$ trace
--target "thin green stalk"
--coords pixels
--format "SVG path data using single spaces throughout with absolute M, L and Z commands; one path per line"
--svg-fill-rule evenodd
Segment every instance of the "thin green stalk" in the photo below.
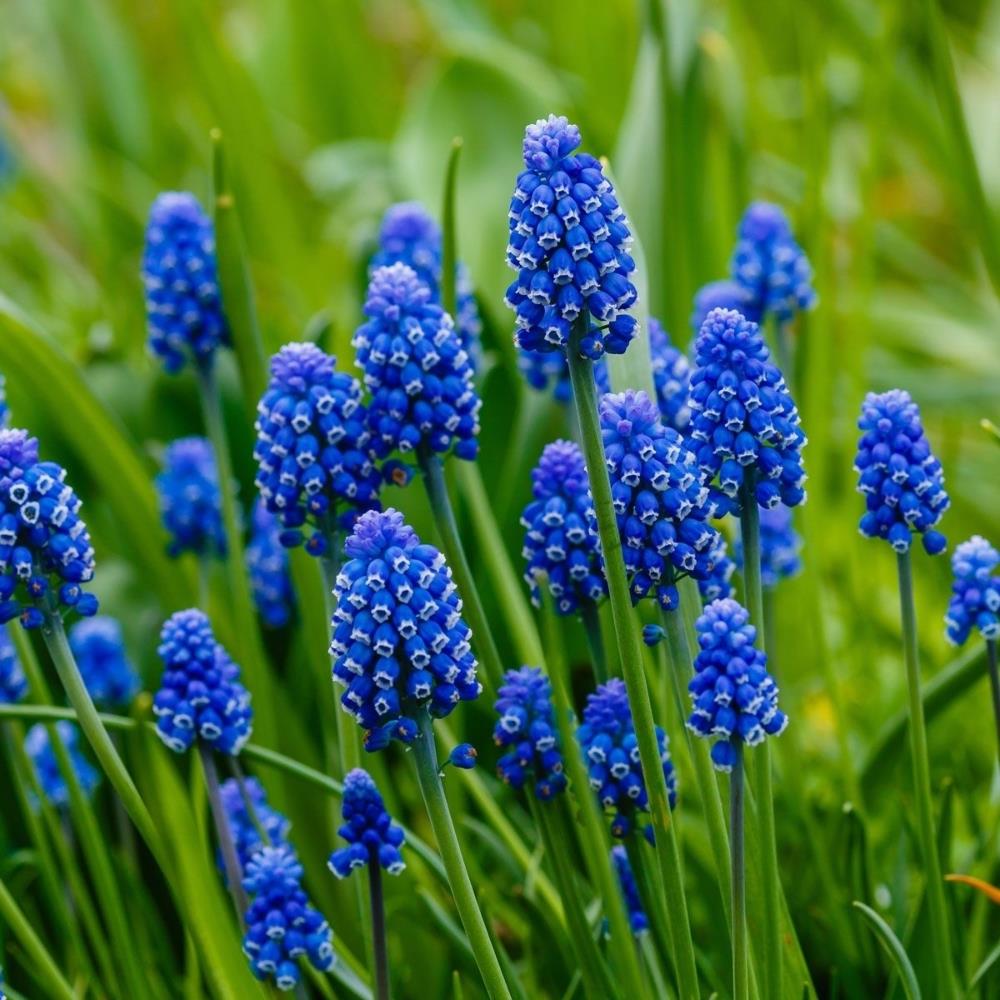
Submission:
M 660 872 L 666 893 L 674 955 L 681 993 L 686 997 L 696 997 L 699 992 L 696 962 L 683 885 L 678 848 L 656 736 L 649 691 L 644 673 L 638 626 L 633 611 L 602 442 L 591 362 L 579 356 L 578 343 L 590 319 L 585 312 L 574 325 L 567 354 L 576 410 L 580 424 L 584 452 L 593 495 L 617 640 L 652 814 Z
M 990 679 L 993 710 L 997 737 L 997 745 L 998 755 L 1000 755 L 1000 671 L 998 667 L 997 641 L 989 638 L 986 642 L 988 667 Z
M 456 278 L 457 246 L 455 216 L 455 192 L 459 159 L 463 144 L 461 137 L 454 137 L 451 142 L 444 180 L 442 206 L 442 267 L 440 283 L 441 302 L 444 311 L 454 318 L 457 311 Z
M 230 826 L 221 797 L 218 775 L 211 747 L 198 739 L 197 748 L 202 766 L 206 789 L 221 853 L 229 891 L 232 898 L 241 930 L 245 932 L 245 918 L 248 907 L 248 900 L 243 885 L 243 873 L 237 853 Z
M 245 811 L 251 822 L 262 844 L 266 846 L 271 846 L 271 839 L 259 816 L 253 800 L 250 794 L 245 774 L 237 756 L 233 756 L 229 759 Z
M 511 993 L 504 979 L 500 964 L 467 871 L 439 773 L 432 718 L 425 710 L 419 713 L 420 737 L 414 742 L 413 751 L 419 784 L 452 892 L 453 897 L 490 1000 L 511 1000 Z
M 377 849 L 371 847 L 369 851 L 368 875 L 374 961 L 375 994 L 376 1000 L 390 1000 L 390 985 L 386 939 L 385 911 L 382 884 L 381 867 L 379 861 Z
M 897 561 L 904 651 L 909 697 L 910 721 L 909 729 L 919 836 L 926 879 L 926 893 L 934 946 L 932 950 L 935 970 L 936 996 L 954 996 L 955 987 L 952 962 L 950 930 L 935 831 L 927 740 L 922 698 L 910 552 L 897 553 Z
M 646 914 L 653 929 L 653 935 L 657 943 L 657 958 L 670 968 L 671 945 L 669 927 L 669 918 L 666 913 L 662 886 L 657 883 L 653 872 L 644 855 L 639 835 L 632 831 L 625 840 L 624 844 Z
M 591 657 L 595 683 L 599 685 L 607 681 L 609 675 L 605 653 L 598 604 L 585 599 L 580 605 L 580 613 Z
M 734 1000 L 748 1000 L 748 964 L 744 844 L 744 790 L 743 747 L 739 742 L 736 746 L 736 758 L 730 776 L 731 877 L 732 891 L 733 991 Z

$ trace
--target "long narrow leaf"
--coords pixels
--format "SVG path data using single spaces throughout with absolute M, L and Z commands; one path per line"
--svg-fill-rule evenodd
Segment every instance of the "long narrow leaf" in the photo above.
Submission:
M 911 962 L 901 942 L 886 921 L 874 910 L 860 901 L 854 901 L 853 906 L 863 915 L 885 950 L 898 973 L 908 1000 L 920 1000 L 921 992 Z

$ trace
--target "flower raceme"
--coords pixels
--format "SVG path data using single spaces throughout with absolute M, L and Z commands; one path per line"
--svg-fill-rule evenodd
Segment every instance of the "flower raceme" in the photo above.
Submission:
M 657 320 L 651 317 L 649 321 L 649 333 L 652 370 L 661 423 L 683 433 L 690 420 L 691 412 L 688 402 L 690 379 L 692 367 L 688 357 L 672 343 L 669 336 Z
M 709 603 L 717 599 L 731 597 L 733 593 L 731 580 L 736 568 L 736 564 L 729 556 L 724 536 L 719 532 L 717 536 L 717 542 L 711 554 L 712 568 L 708 576 L 697 581 L 700 595 L 703 603 Z
M 392 875 L 399 875 L 406 867 L 400 852 L 405 839 L 402 828 L 392 821 L 373 779 L 365 770 L 356 767 L 345 776 L 342 806 L 343 823 L 338 832 L 348 845 L 333 852 L 329 860 L 329 867 L 338 878 L 346 878 L 356 869 L 375 863 Z
M 617 844 L 611 848 L 611 859 L 616 872 L 626 906 L 632 932 L 637 936 L 649 930 L 648 919 L 644 911 L 640 894 L 628 856 L 627 849 L 623 845 Z
M 255 605 L 265 625 L 275 628 L 285 625 L 291 616 L 294 598 L 287 551 L 281 543 L 281 528 L 279 520 L 267 509 L 263 500 L 259 497 L 254 506 L 251 521 L 251 533 L 245 556 Z
M 12 704 L 20 702 L 27 695 L 29 687 L 7 626 L 0 626 L 0 704 Z
M 25 752 L 30 761 L 41 792 L 47 802 L 54 807 L 64 809 L 71 805 L 70 790 L 51 744 L 49 732 L 44 724 L 36 724 L 28 730 L 24 743 Z M 55 723 L 55 731 L 66 750 L 73 772 L 83 794 L 90 798 L 100 781 L 100 775 L 83 754 L 79 744 L 79 731 L 72 722 L 61 720 Z
M 977 535 L 957 546 L 952 556 L 953 581 L 951 598 L 946 615 L 946 633 L 949 640 L 957 645 L 964 644 L 975 627 L 986 640 L 1000 640 L 1000 575 L 993 575 L 1000 562 L 1000 553 L 984 538 Z
M 226 541 L 221 512 L 221 497 L 214 452 L 206 438 L 194 436 L 173 441 L 165 450 L 163 471 L 155 478 L 162 521 L 170 539 L 168 553 L 176 557 L 188 551 L 201 556 L 225 556 Z
M 88 691 L 96 705 L 106 711 L 127 708 L 140 688 L 140 679 L 125 649 L 121 626 L 115 618 L 101 615 L 76 622 L 69 631 L 68 642 Z
M 252 817 L 238 781 L 234 778 L 227 779 L 220 785 L 220 797 L 241 869 L 245 870 L 254 854 L 265 846 L 275 846 L 286 843 L 292 825 L 287 818 L 268 804 L 264 788 L 256 778 L 249 777 L 244 780 L 244 790 L 253 810 Z M 224 865 L 220 850 L 216 866 L 224 873 Z M 267 844 L 262 839 L 258 824 L 267 836 Z

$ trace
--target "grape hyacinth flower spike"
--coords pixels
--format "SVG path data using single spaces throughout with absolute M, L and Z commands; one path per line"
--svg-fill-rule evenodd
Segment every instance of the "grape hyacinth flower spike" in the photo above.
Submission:
M 653 376 L 661 422 L 683 434 L 691 418 L 691 410 L 688 404 L 692 366 L 686 354 L 673 344 L 668 334 L 655 318 L 649 317 L 649 334 Z
M 278 628 L 286 624 L 291 617 L 295 599 L 290 572 L 288 552 L 281 542 L 281 525 L 277 517 L 268 510 L 263 500 L 259 497 L 254 505 L 251 521 L 251 535 L 246 550 L 246 562 L 250 577 L 254 601 L 260 616 L 265 625 L 271 628 Z
M 255 777 L 243 779 L 242 786 L 238 778 L 229 778 L 220 785 L 220 796 L 241 868 L 245 871 L 249 861 L 255 853 L 265 846 L 278 846 L 286 843 L 291 827 L 289 819 L 269 805 L 264 788 Z M 224 872 L 224 861 L 220 853 L 218 867 Z
M 0 704 L 14 704 L 23 700 L 28 693 L 29 686 L 21 665 L 18 655 L 7 626 L 3 624 L 0 628 Z
M 226 540 L 221 511 L 221 495 L 215 459 L 211 444 L 203 437 L 193 436 L 173 441 L 164 452 L 164 467 L 155 480 L 163 525 L 169 537 L 168 552 L 173 558 L 189 551 L 200 557 L 223 557 L 226 552 Z
M 140 679 L 125 649 L 121 626 L 115 618 L 103 615 L 77 621 L 69 630 L 69 644 L 94 703 L 104 710 L 114 711 L 128 707 L 140 688 Z
M 736 569 L 736 563 L 729 557 L 725 537 L 719 531 L 716 543 L 711 555 L 712 561 L 712 568 L 708 576 L 697 581 L 700 596 L 703 604 L 708 604 L 715 600 L 733 597 L 732 577 Z
M 24 750 L 31 764 L 42 795 L 49 804 L 58 809 L 68 809 L 71 802 L 70 790 L 51 742 L 49 727 L 37 723 L 29 729 L 25 737 Z M 89 799 L 100 782 L 100 776 L 83 754 L 79 744 L 79 730 L 72 722 L 60 720 L 54 724 L 54 731 L 64 748 L 75 779 L 82 793 Z
M 626 848 L 620 844 L 616 844 L 611 849 L 611 859 L 615 869 L 625 902 L 632 931 L 637 937 L 649 931 L 649 922 L 643 907 L 642 901 Z

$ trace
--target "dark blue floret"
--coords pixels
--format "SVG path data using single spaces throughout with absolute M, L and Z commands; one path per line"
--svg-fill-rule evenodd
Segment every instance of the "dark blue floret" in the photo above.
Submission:
M 957 546 L 952 556 L 953 581 L 951 598 L 945 619 L 947 638 L 958 646 L 965 643 L 973 629 L 977 629 L 984 639 L 994 641 L 1000 638 L 1000 575 L 993 575 L 1000 564 L 1000 553 L 984 538 L 977 535 Z
M 862 535 L 887 540 L 898 553 L 908 552 L 914 531 L 922 536 L 924 548 L 931 555 L 939 554 L 946 547 L 946 538 L 934 529 L 951 502 L 945 490 L 942 466 L 933 454 L 923 430 L 918 406 L 905 391 L 896 389 L 880 394 L 869 393 L 865 399 L 858 425 L 862 432 L 854 465 L 859 474 L 858 491 L 865 495 L 866 511 L 859 524 Z
M 783 503 L 790 507 L 803 503 L 805 496 L 801 449 L 806 443 L 798 412 L 780 371 L 770 360 L 769 353 L 757 325 L 735 311 L 717 309 L 710 312 L 695 342 L 695 369 L 691 378 L 690 406 L 694 414 L 688 429 L 706 480 L 730 500 L 730 513 L 740 512 L 740 487 L 751 474 L 757 503 L 765 509 Z
M 29 687 L 15 648 L 6 625 L 0 627 L 0 704 L 11 704 L 20 702 L 26 697 Z
M 163 524 L 170 538 L 168 552 L 174 557 L 189 551 L 201 556 L 225 556 L 226 542 L 221 511 L 221 498 L 213 448 L 205 438 L 194 436 L 173 441 L 165 450 L 163 471 L 155 478 Z
M 630 254 L 631 234 L 628 222 L 599 161 L 589 154 L 575 152 L 581 142 L 579 129 L 564 117 L 550 116 L 526 127 L 523 149 L 525 170 L 518 176 L 509 211 L 508 265 L 519 275 L 507 290 L 506 303 L 517 314 L 515 340 L 520 348 L 530 351 L 558 351 L 566 353 L 573 324 L 586 309 L 589 328 L 579 344 L 580 355 L 595 360 L 606 353 L 623 354 L 635 334 L 636 320 L 627 312 L 636 301 L 636 290 L 630 277 L 636 266 Z
M 465 742 L 457 745 L 451 750 L 448 756 L 447 763 L 452 765 L 461 769 L 471 769 L 475 768 L 478 758 L 478 752 L 473 744 Z
M 268 511 L 263 500 L 259 498 L 253 508 L 250 539 L 247 545 L 245 558 L 250 578 L 254 601 L 261 619 L 267 627 L 276 628 L 288 623 L 294 604 L 294 594 L 290 574 L 288 552 L 281 542 L 281 526 L 277 517 Z
M 99 708 L 111 711 L 127 708 L 140 688 L 140 678 L 125 649 L 121 626 L 117 620 L 109 616 L 97 616 L 76 622 L 69 631 L 68 639 L 70 647 L 92 699 Z
M 655 624 L 647 624 L 643 626 L 642 633 L 643 642 L 649 647 L 654 647 L 660 643 L 666 636 L 665 630 L 662 626 Z
M 736 759 L 736 745 L 742 743 L 748 746 L 758 745 L 768 736 L 779 735 L 787 727 L 788 717 L 777 707 L 778 689 L 766 666 L 766 654 L 754 646 L 756 630 L 750 623 L 747 611 L 733 599 L 721 599 L 708 604 L 696 623 L 700 650 L 694 661 L 695 675 L 689 684 L 693 710 L 687 724 L 692 731 L 702 737 L 718 737 L 711 750 L 712 761 L 719 771 L 730 771 Z
M 611 850 L 611 857 L 621 888 L 627 911 L 632 932 L 637 936 L 649 930 L 649 923 L 643 908 L 641 898 L 628 856 L 626 848 L 622 845 L 614 845 Z
M 711 554 L 713 564 L 712 569 L 707 577 L 697 581 L 702 602 L 706 604 L 718 599 L 734 596 L 731 580 L 736 568 L 736 564 L 729 556 L 724 536 L 720 532 L 717 536 L 716 544 Z
M 690 420 L 691 412 L 688 402 L 690 378 L 692 367 L 687 355 L 672 344 L 669 336 L 656 319 L 650 317 L 649 330 L 652 370 L 661 422 L 683 433 Z
M 291 848 L 285 844 L 274 847 L 263 847 L 248 861 L 243 886 L 252 899 L 246 915 L 243 948 L 255 976 L 261 980 L 271 980 L 280 991 L 292 991 L 301 980 L 299 959 L 304 957 L 319 971 L 328 971 L 335 964 L 331 930 L 325 918 L 311 906 L 301 884 L 303 869 Z
M 343 824 L 337 832 L 349 845 L 332 852 L 328 865 L 338 878 L 346 878 L 356 869 L 372 864 L 379 865 L 392 875 L 399 875 L 406 867 L 399 850 L 404 844 L 403 829 L 392 821 L 373 779 L 365 770 L 358 768 L 350 771 L 345 777 L 342 807 Z
M 166 745 L 176 752 L 186 752 L 198 739 L 225 754 L 237 755 L 250 737 L 252 728 L 252 713 L 249 694 L 240 681 L 240 670 L 214 636 L 207 616 L 199 610 L 191 609 L 173 614 L 163 626 L 158 652 L 164 664 L 162 684 L 154 699 L 153 709 L 157 719 L 157 733 Z
M 66 782 L 51 743 L 47 726 L 37 723 L 29 729 L 25 737 L 24 748 L 33 768 L 41 792 L 47 802 L 55 808 L 69 808 L 71 800 L 69 787 Z M 74 724 L 66 720 L 55 722 L 56 733 L 66 749 L 70 764 L 83 794 L 90 798 L 100 781 L 100 775 L 83 754 L 79 745 L 79 730 Z
M 478 415 L 481 403 L 473 384 L 473 371 L 467 351 L 463 348 L 450 317 L 432 299 L 430 288 L 404 263 L 376 270 L 370 280 L 365 308 L 366 322 L 357 329 L 352 342 L 357 352 L 357 364 L 364 370 L 364 382 L 372 395 L 367 418 L 378 457 L 386 457 L 398 450 L 405 454 L 419 449 L 441 454 L 453 451 L 460 458 L 471 460 L 477 455 Z
M 726 279 L 711 282 L 703 286 L 696 292 L 690 323 L 696 337 L 709 313 L 715 309 L 734 310 L 739 312 L 748 320 L 759 323 L 761 318 L 758 306 L 752 294 L 742 285 L 734 281 Z
M 706 520 L 712 512 L 695 457 L 678 431 L 662 425 L 657 408 L 644 392 L 629 390 L 624 393 L 604 396 L 600 403 L 600 420 L 613 501 L 634 603 L 652 593 L 664 608 L 676 608 L 679 599 L 675 579 L 686 574 L 703 580 L 712 572 L 719 534 Z
M 254 456 L 259 466 L 255 483 L 266 508 L 278 517 L 282 524 L 281 543 L 291 548 L 306 540 L 306 526 L 311 528 L 307 549 L 312 555 L 323 555 L 326 536 L 332 526 L 349 527 L 359 511 L 377 507 L 381 476 L 375 466 L 375 453 L 358 380 L 335 369 L 335 359 L 310 343 L 290 343 L 271 358 L 271 376 L 267 389 L 258 404 Z
M 576 443 L 560 440 L 547 445 L 532 475 L 533 499 L 525 506 L 520 522 L 526 528 L 522 554 L 527 562 L 524 578 L 531 589 L 533 603 L 540 605 L 538 574 L 544 573 L 558 613 L 565 615 L 577 611 L 584 602 L 597 603 L 607 594 L 593 505 L 583 454 Z
M 366 730 L 365 748 L 371 751 L 384 748 L 393 738 L 410 743 L 418 733 L 417 714 L 426 708 L 433 717 L 445 717 L 463 700 L 473 700 L 482 692 L 470 643 L 471 632 L 461 615 L 462 604 L 445 559 L 435 547 L 422 543 L 398 511 L 390 509 L 383 512 L 369 511 L 360 517 L 344 547 L 348 559 L 338 575 L 334 592 L 336 607 L 332 622 L 333 679 L 347 688 L 341 697 L 342 708 Z
M 256 778 L 248 777 L 244 779 L 244 789 L 253 809 L 253 817 L 248 811 L 246 801 L 236 778 L 227 779 L 220 787 L 220 796 L 242 871 L 246 870 L 253 855 L 266 845 L 258 829 L 258 823 L 266 834 L 271 846 L 285 844 L 292 825 L 287 818 L 268 804 L 264 788 Z M 220 851 L 216 861 L 220 872 L 224 872 L 223 860 Z
M 802 539 L 794 529 L 791 510 L 781 504 L 769 509 L 761 509 L 759 514 L 760 568 L 762 586 L 766 589 L 773 589 L 784 579 L 796 575 L 802 566 L 800 555 Z M 733 549 L 737 566 L 743 571 L 743 551 L 741 539 L 737 539 Z
M 497 762 L 497 773 L 505 783 L 518 790 L 531 780 L 536 798 L 546 801 L 564 791 L 567 784 L 557 728 L 553 713 L 550 682 L 539 668 L 523 667 L 505 672 L 494 708 L 498 716 L 493 733 L 494 743 L 506 751 Z
M 640 760 L 639 748 L 624 681 L 614 677 L 589 695 L 583 714 L 583 724 L 576 730 L 587 764 L 590 783 L 605 810 L 614 812 L 611 830 L 614 836 L 623 838 L 636 828 L 637 813 L 648 812 L 648 796 Z M 656 736 L 671 808 L 676 804 L 677 782 L 668 748 L 669 742 L 663 730 L 657 725 Z
M 202 368 L 210 367 L 217 349 L 231 342 L 220 298 L 213 225 L 193 195 L 185 192 L 167 192 L 158 196 L 151 207 L 142 262 L 142 274 L 145 291 L 149 349 L 160 358 L 167 373 L 178 373 L 189 360 Z

